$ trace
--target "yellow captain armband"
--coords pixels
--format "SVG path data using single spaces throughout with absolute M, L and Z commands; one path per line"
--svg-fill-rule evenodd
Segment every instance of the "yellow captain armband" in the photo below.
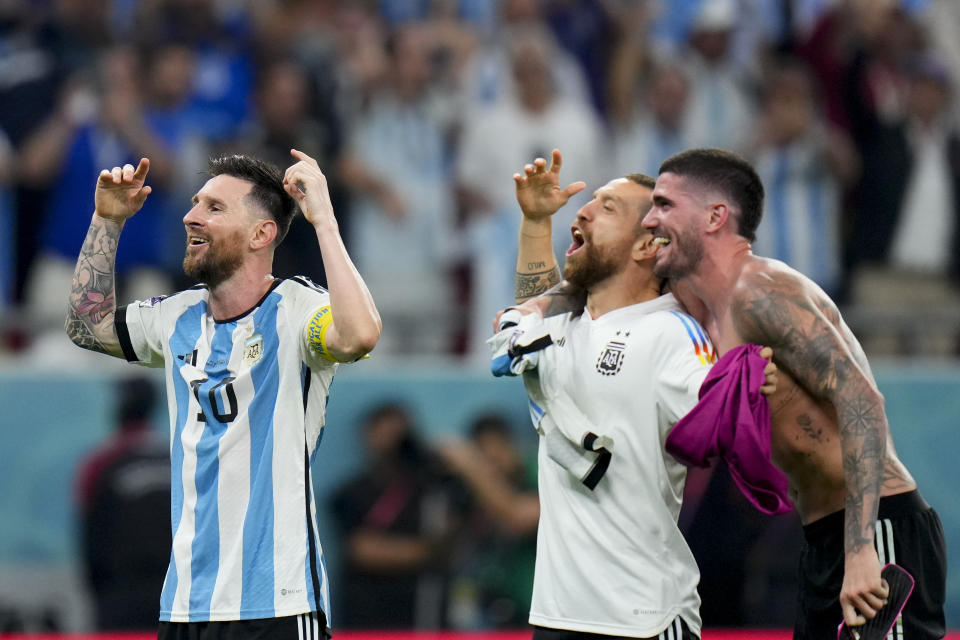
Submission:
M 307 332 L 307 339 L 310 350 L 322 358 L 332 362 L 341 362 L 330 353 L 325 340 L 326 331 L 332 323 L 333 318 L 330 306 L 324 306 L 318 310 L 311 319 L 308 325 Z
M 326 332 L 333 320 L 330 306 L 324 306 L 318 310 L 311 319 L 308 325 L 307 332 L 307 339 L 310 350 L 322 358 L 331 362 L 340 363 L 345 362 L 338 359 L 330 352 L 326 344 L 325 338 Z M 365 354 L 357 360 L 370 358 L 370 354 Z

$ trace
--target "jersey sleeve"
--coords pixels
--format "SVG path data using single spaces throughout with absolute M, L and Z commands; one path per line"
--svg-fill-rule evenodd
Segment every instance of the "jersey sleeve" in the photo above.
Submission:
M 303 360 L 313 370 L 328 368 L 336 365 L 338 361 L 329 351 L 326 344 L 326 333 L 332 321 L 332 314 L 329 294 L 322 288 L 311 283 L 298 291 L 295 303 L 295 316 L 298 322 L 300 337 L 300 349 Z
M 158 297 L 142 301 L 136 301 L 117 309 L 115 317 L 115 326 L 122 351 L 127 361 L 149 367 L 160 367 L 164 364 L 163 341 L 163 303 L 166 298 Z
M 656 378 L 656 392 L 659 406 L 663 415 L 671 424 L 676 422 L 697 404 L 699 389 L 716 358 L 714 349 L 702 327 L 691 317 L 684 313 L 671 311 L 665 314 L 659 346 L 662 365 Z

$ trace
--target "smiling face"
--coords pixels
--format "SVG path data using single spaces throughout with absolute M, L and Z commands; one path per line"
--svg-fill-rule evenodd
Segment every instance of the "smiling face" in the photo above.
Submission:
M 185 273 L 213 288 L 231 277 L 243 263 L 249 243 L 250 232 L 257 219 L 251 212 L 245 198 L 253 187 L 249 182 L 229 175 L 219 175 L 207 181 L 193 199 L 193 206 L 184 217 L 187 237 L 187 243 L 183 266 Z
M 643 226 L 654 235 L 656 243 L 660 246 L 655 259 L 654 273 L 661 278 L 682 278 L 691 274 L 699 267 L 704 255 L 702 225 L 709 213 L 709 205 L 702 197 L 699 190 L 693 189 L 683 177 L 672 173 L 662 173 L 658 178 L 652 195 L 653 204 L 643 221 Z
M 635 245 L 647 232 L 638 224 L 649 207 L 650 189 L 626 178 L 621 178 L 612 181 L 596 191 L 592 200 L 581 208 L 571 228 L 573 242 L 567 251 L 563 275 L 569 281 L 587 290 L 628 267 L 633 260 L 632 251 Z

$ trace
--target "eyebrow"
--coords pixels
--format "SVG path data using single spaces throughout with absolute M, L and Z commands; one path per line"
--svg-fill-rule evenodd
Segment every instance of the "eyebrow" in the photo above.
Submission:
M 210 196 L 206 195 L 202 198 L 209 202 L 222 208 L 226 208 L 226 203 L 220 199 Z M 200 202 L 201 198 L 199 194 L 195 194 L 192 198 L 192 203 L 196 204 Z
M 602 201 L 611 201 L 617 204 L 623 205 L 623 201 L 617 196 L 607 192 L 600 194 L 598 191 L 593 197 L 597 198 L 599 193 L 599 199 Z

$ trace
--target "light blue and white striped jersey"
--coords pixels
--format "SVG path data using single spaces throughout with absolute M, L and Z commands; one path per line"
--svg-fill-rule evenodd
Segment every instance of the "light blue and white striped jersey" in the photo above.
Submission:
M 200 286 L 168 297 L 133 303 L 117 311 L 116 326 L 124 354 L 129 361 L 152 367 L 164 366 L 170 418 L 172 549 L 170 563 L 162 593 L 160 620 L 177 622 L 218 621 L 288 616 L 320 610 L 329 616 L 329 589 L 317 531 L 310 465 L 323 429 L 326 399 L 337 365 L 320 357 L 310 346 L 308 328 L 317 311 L 329 305 L 329 294 L 304 278 L 278 280 L 258 304 L 242 316 L 219 322 L 207 311 L 208 290 Z
M 839 186 L 822 149 L 816 141 L 812 139 L 793 143 L 781 149 L 767 149 L 760 153 L 753 163 L 766 191 L 764 215 L 757 229 L 753 247 L 757 254 L 780 260 L 811 278 L 830 295 L 835 295 L 840 282 L 842 263 L 840 243 L 841 216 Z

